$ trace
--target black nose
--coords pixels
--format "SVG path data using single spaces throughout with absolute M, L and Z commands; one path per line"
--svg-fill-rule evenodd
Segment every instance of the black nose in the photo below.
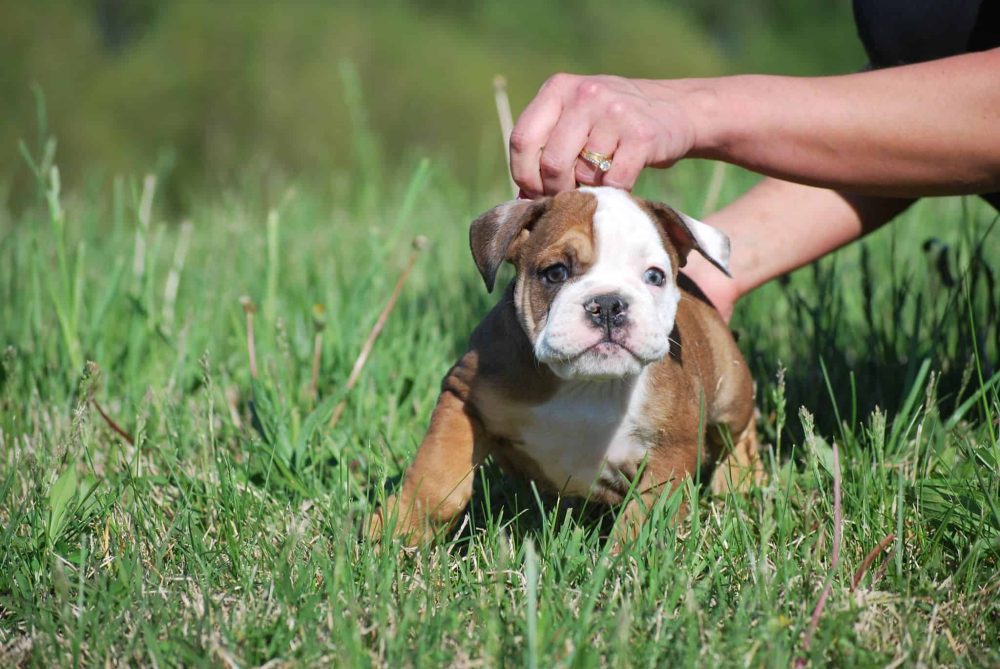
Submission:
M 626 321 L 626 312 L 629 304 L 620 296 L 616 294 L 607 294 L 591 298 L 582 306 L 589 315 L 591 322 L 596 326 L 609 331 L 613 328 L 623 326 Z

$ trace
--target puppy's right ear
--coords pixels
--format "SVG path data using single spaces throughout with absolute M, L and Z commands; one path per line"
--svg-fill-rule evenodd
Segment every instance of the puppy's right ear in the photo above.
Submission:
M 493 291 L 498 270 L 503 262 L 512 258 L 518 242 L 523 234 L 527 234 L 535 223 L 547 209 L 551 198 L 546 197 L 536 200 L 515 200 L 500 205 L 483 214 L 472 223 L 470 229 L 470 245 L 473 257 L 489 292 Z

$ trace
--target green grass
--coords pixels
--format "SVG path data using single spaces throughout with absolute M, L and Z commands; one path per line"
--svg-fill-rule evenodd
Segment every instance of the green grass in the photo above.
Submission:
M 473 194 L 458 187 L 445 165 L 423 163 L 371 181 L 342 180 L 329 193 L 291 190 L 270 202 L 251 186 L 199 200 L 186 212 L 191 225 L 160 218 L 152 182 L 121 180 L 110 191 L 61 196 L 42 166 L 38 207 L 0 218 L 0 569 L 0 666 L 140 665 L 499 666 L 787 666 L 796 660 L 844 666 L 1000 664 L 1000 501 L 997 371 L 1000 301 L 995 283 L 1000 247 L 991 210 L 971 200 L 925 201 L 868 241 L 757 292 L 739 307 L 733 325 L 754 372 L 771 481 L 748 496 L 712 500 L 690 485 L 691 513 L 676 527 L 669 521 L 678 499 L 664 500 L 635 544 L 613 556 L 591 521 L 486 467 L 466 525 L 450 541 L 413 554 L 357 540 L 368 514 L 408 461 L 421 437 L 441 378 L 490 304 L 466 249 L 467 222 L 505 196 L 503 178 Z M 696 163 L 648 176 L 639 189 L 699 215 L 711 167 Z M 430 239 L 355 388 L 344 390 L 350 368 L 408 258 L 416 234 Z M 842 468 L 843 544 L 838 568 L 832 571 L 834 443 Z M 250 376 L 243 295 L 252 298 L 259 379 Z M 948 246 L 950 281 L 921 248 L 932 235 Z M 808 652 L 802 643 L 815 605 L 826 582 L 832 589 Z M 869 551 L 892 532 L 895 536 L 851 593 L 851 578 Z M 321 364 L 316 397 L 310 391 L 313 344 L 320 334 Z M 752 177 L 730 170 L 723 199 L 749 186 Z M 97 404 L 132 438 L 130 445 L 97 413 Z M 341 399 L 347 410 L 332 431 L 326 418 Z M 325 306 L 325 329 L 314 318 L 316 304 Z

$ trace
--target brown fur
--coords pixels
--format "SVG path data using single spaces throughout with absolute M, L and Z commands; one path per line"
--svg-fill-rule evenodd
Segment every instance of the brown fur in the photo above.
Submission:
M 469 350 L 447 374 L 426 436 L 405 475 L 399 495 L 389 500 L 386 511 L 376 511 L 370 531 L 376 537 L 381 535 L 384 514 L 396 519 L 395 531 L 409 544 L 421 543 L 454 523 L 471 497 L 473 469 L 490 453 L 505 467 L 555 489 L 532 459 L 512 447 L 502 425 L 486 430 L 480 408 L 502 402 L 540 405 L 554 394 L 562 381 L 535 359 L 530 336 L 556 293 L 537 278 L 541 269 L 559 261 L 585 270 L 595 259 L 592 218 L 597 204 L 593 196 L 571 191 L 547 200 L 515 205 L 518 209 L 485 215 L 472 226 L 473 253 L 488 286 L 504 258 L 516 264 L 517 278 L 471 336 Z M 621 532 L 630 537 L 657 497 L 697 471 L 699 464 L 713 470 L 712 491 L 741 490 L 763 474 L 757 454 L 752 379 L 725 323 L 693 283 L 675 270 L 692 248 L 675 213 L 664 205 L 639 201 L 661 226 L 664 242 L 674 262 L 674 278 L 681 290 L 670 355 L 650 366 L 654 390 L 645 408 L 641 437 L 650 447 L 636 488 L 640 497 L 629 502 Z M 622 501 L 629 487 L 610 482 L 595 486 L 594 498 L 611 504 Z M 629 465 L 623 476 L 632 481 L 640 467 Z M 733 443 L 733 451 L 725 452 L 726 443 Z

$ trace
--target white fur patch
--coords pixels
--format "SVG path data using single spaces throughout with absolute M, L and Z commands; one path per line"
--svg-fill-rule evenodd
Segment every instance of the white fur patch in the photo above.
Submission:
M 590 381 L 571 381 L 561 384 L 556 394 L 543 404 L 534 406 L 505 402 L 483 402 L 484 419 L 491 430 L 510 439 L 513 446 L 531 458 L 550 482 L 564 495 L 585 497 L 603 486 L 598 479 L 609 477 L 615 480 L 621 467 L 637 469 L 646 455 L 647 447 L 633 436 L 647 398 L 648 377 L 643 373 L 638 376 L 614 380 Z
M 731 245 L 728 236 L 717 229 L 676 210 L 674 210 L 684 222 L 687 228 L 697 243 L 698 251 L 708 260 L 727 275 L 731 276 L 729 265 L 731 253 Z
M 579 189 L 598 198 L 593 220 L 596 261 L 587 272 L 562 289 L 551 304 L 546 321 L 536 337 L 535 356 L 563 379 L 618 378 L 637 375 L 648 364 L 665 356 L 669 350 L 669 335 L 672 330 L 680 293 L 672 278 L 672 266 L 657 227 L 650 217 L 625 191 L 602 187 Z M 583 305 L 593 298 L 608 294 L 620 295 L 628 304 L 627 324 L 617 336 L 621 346 L 599 346 L 605 334 L 592 325 Z M 668 278 L 663 286 L 654 286 L 643 281 L 646 270 L 656 267 Z

